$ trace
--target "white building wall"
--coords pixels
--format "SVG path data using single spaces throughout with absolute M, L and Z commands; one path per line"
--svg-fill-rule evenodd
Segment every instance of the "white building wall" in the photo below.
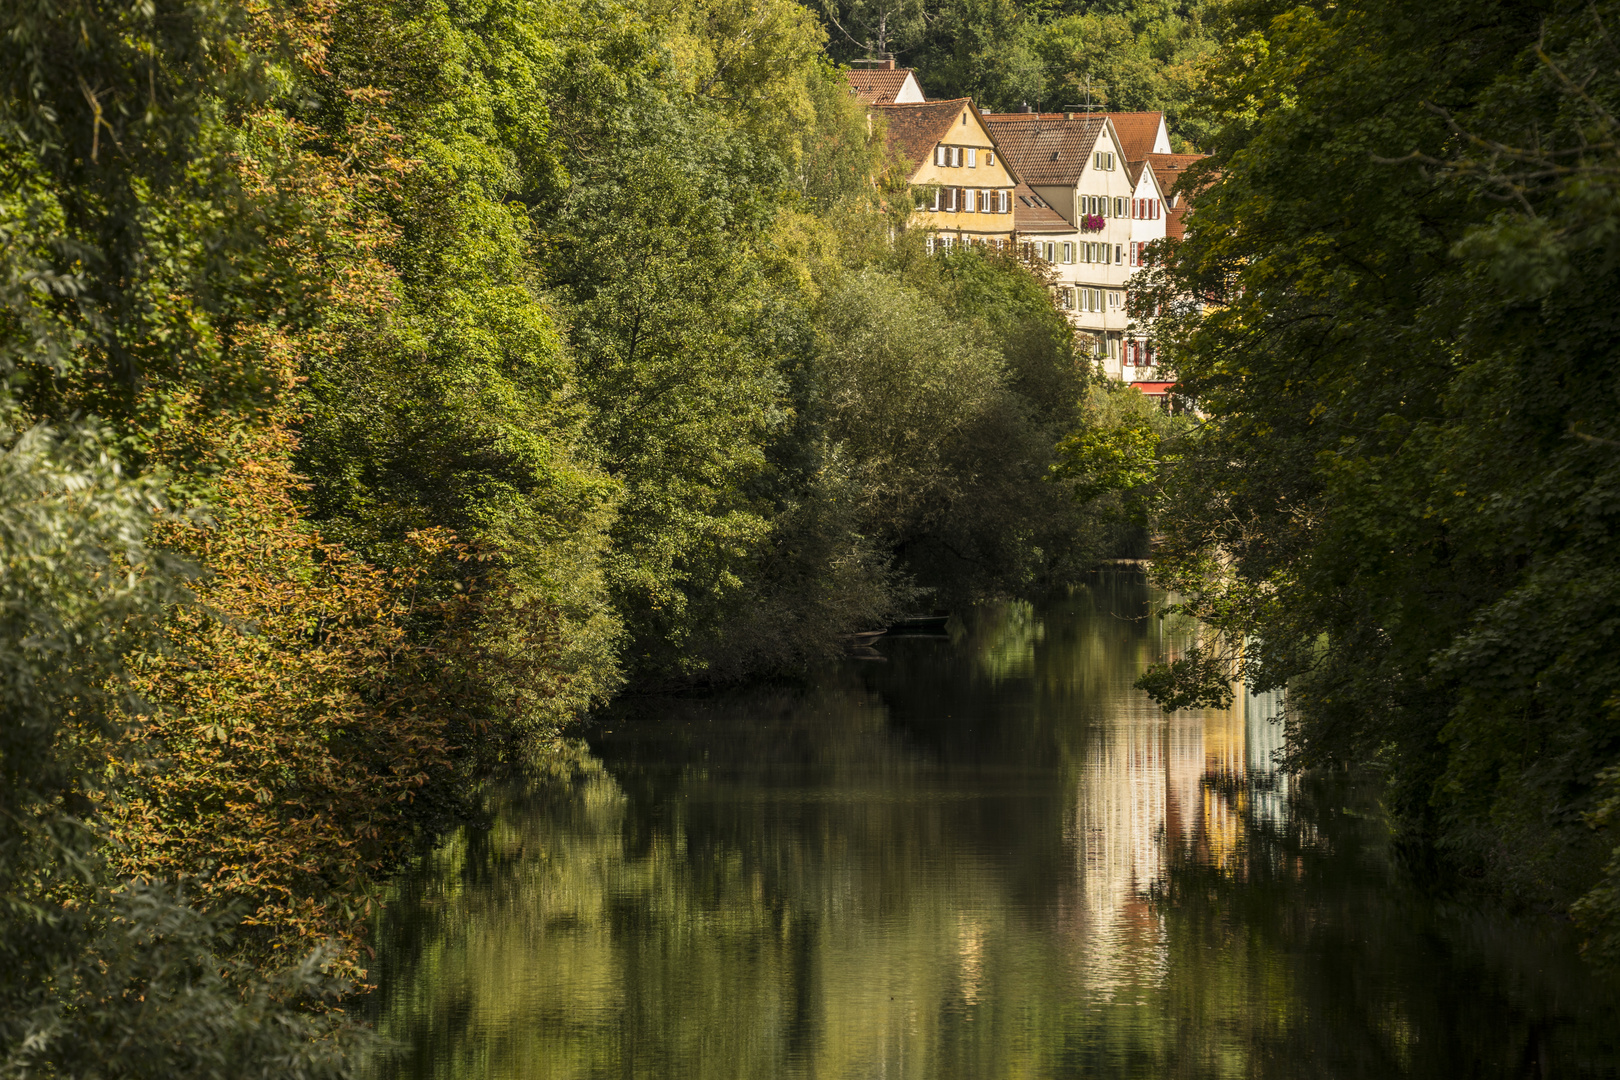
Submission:
M 1145 245 L 1165 238 L 1168 206 L 1151 167 L 1143 166 L 1131 196 L 1130 241 L 1127 252 L 1127 270 L 1132 277 L 1142 270 L 1139 253 Z M 1154 367 L 1131 363 L 1137 352 L 1131 348 L 1131 342 L 1144 342 L 1150 327 L 1139 323 L 1128 331 L 1122 354 L 1110 369 L 1110 374 L 1128 381 L 1155 381 Z

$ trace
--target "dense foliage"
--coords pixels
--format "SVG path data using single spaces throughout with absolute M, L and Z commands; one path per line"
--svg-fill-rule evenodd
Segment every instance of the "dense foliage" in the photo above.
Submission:
M 1370 761 L 1386 772 L 1388 802 L 1412 850 L 1530 905 L 1572 912 L 1588 932 L 1593 955 L 1620 961 L 1620 667 L 1615 489 L 1620 482 L 1620 409 L 1615 328 L 1617 188 L 1615 5 L 1520 2 L 1411 4 L 1360 0 L 1336 5 L 1246 4 L 1214 75 L 1224 119 L 1186 241 L 1167 261 L 1145 301 L 1173 308 L 1159 331 L 1205 420 L 1168 476 L 1167 571 L 1197 613 L 1226 632 L 1226 645 L 1156 674 L 1148 684 L 1171 705 L 1220 697 L 1233 664 L 1259 686 L 1287 686 L 1293 706 L 1291 752 L 1300 766 Z
M 968 250 L 934 258 L 902 227 L 913 201 L 876 125 L 823 55 L 822 25 L 792 0 L 661 5 L 503 0 L 281 3 L 175 0 L 127 7 L 40 1 L 0 14 L 0 556 L 0 694 L 0 1075 L 340 1075 L 354 1066 L 342 1012 L 327 1006 L 366 977 L 365 928 L 381 886 L 418 845 L 459 814 L 482 768 L 525 753 L 618 691 L 795 670 L 840 648 L 844 635 L 906 610 L 1061 585 L 1111 541 L 1047 474 L 1095 376 L 1038 274 L 1019 261 Z
M 931 98 L 972 96 L 979 105 L 1006 112 L 1025 106 L 1053 111 L 1072 106 L 1114 111 L 1164 111 L 1176 149 L 1200 148 L 1212 129 L 1212 115 L 1204 106 L 1204 66 L 1217 50 L 1223 6 L 1201 0 L 821 0 L 821 12 L 829 28 L 828 50 L 849 63 L 892 54 L 900 65 L 917 68 L 924 92 Z

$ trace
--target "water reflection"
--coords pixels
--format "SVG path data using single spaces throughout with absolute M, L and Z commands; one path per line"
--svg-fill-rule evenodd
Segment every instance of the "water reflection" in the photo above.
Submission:
M 497 799 L 493 828 L 459 834 L 409 879 L 379 930 L 378 1021 L 406 1050 L 378 1075 L 421 1077 L 1075 1077 L 1618 1076 L 1614 1003 L 1587 980 L 1557 929 L 1452 909 L 1404 891 L 1365 791 L 1342 777 L 1286 788 L 1275 772 L 1277 699 L 1240 696 L 1231 709 L 1164 716 L 1130 685 L 1145 664 L 1186 647 L 1193 629 L 1152 618 L 1146 586 L 1116 576 L 1057 604 L 981 610 L 947 640 L 889 639 L 878 645 L 890 663 L 847 663 L 804 690 L 758 690 L 717 700 L 669 702 L 609 725 Z

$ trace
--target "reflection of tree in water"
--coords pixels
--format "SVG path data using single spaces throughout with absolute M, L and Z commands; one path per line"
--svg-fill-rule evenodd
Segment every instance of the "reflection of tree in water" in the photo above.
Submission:
M 1248 1063 L 1241 1075 L 1259 1077 L 1620 1077 L 1620 1035 L 1614 994 L 1593 983 L 1558 928 L 1538 920 L 1518 921 L 1419 892 L 1392 861 L 1372 783 L 1339 775 L 1309 777 L 1294 785 L 1291 814 L 1280 820 L 1267 815 L 1272 778 L 1206 777 L 1205 791 L 1241 819 L 1245 840 L 1231 862 L 1214 863 L 1195 848 L 1174 858 L 1156 906 L 1164 913 L 1173 977 L 1165 1003 L 1179 1036 L 1165 1064 L 1173 1075 L 1201 1075 L 1199 1063 L 1235 1057 Z
M 1476 1075 L 1516 1077 L 1530 1027 L 1493 1023 L 1501 1015 L 1544 1018 L 1533 1048 L 1561 1064 L 1598 1055 L 1589 1005 L 1552 996 L 1586 986 L 1564 969 L 1535 972 L 1535 947 L 1487 920 L 1447 922 L 1401 900 L 1374 822 L 1340 812 L 1360 796 L 1312 782 L 1303 813 L 1286 812 L 1269 762 L 1277 731 L 1263 719 L 1276 705 L 1240 700 L 1228 711 L 1162 717 L 1129 683 L 1168 643 L 1140 583 L 1116 578 L 1038 612 L 1009 608 L 970 619 L 956 642 L 887 642 L 891 664 L 844 668 L 805 691 L 777 690 L 662 704 L 652 719 L 620 720 L 496 799 L 493 827 L 467 831 L 431 855 L 391 909 L 379 935 L 382 1024 L 413 1050 L 391 1075 L 419 1077 L 1048 1077 L 1449 1076 L 1436 1063 L 1507 1061 Z

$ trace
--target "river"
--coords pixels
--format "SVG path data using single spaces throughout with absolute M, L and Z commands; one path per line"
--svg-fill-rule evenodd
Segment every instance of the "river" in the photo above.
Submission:
M 1147 664 L 1184 650 L 1197 628 L 1155 617 L 1164 596 L 1122 573 L 1044 605 L 1004 604 L 971 611 L 942 638 L 891 638 L 801 685 L 640 704 L 492 796 L 489 826 L 458 832 L 404 879 L 378 926 L 373 1018 L 400 1049 L 378 1076 L 470 1080 L 832 1078 L 1283 1077 L 1620 1077 L 1620 1017 L 1615 997 L 1583 969 L 1567 927 L 1418 888 L 1392 856 L 1370 782 L 1346 775 L 1290 779 L 1277 772 L 1279 700 L 1240 694 L 1231 709 L 1162 714 L 1131 684 Z

